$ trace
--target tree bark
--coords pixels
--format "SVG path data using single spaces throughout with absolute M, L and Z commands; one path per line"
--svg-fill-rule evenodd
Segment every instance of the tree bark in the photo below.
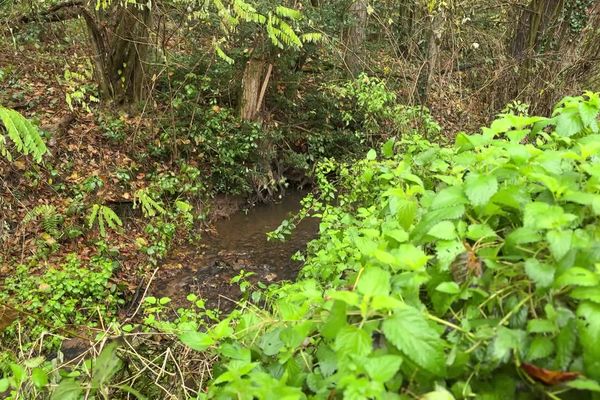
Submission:
M 270 77 L 270 68 L 267 67 L 267 63 L 264 59 L 252 57 L 245 65 L 242 81 L 242 89 L 240 105 L 240 115 L 241 119 L 249 121 L 258 121 L 260 118 L 260 113 L 264 96 Z
M 543 43 L 549 40 L 560 30 L 559 21 L 564 5 L 564 0 L 532 0 L 529 4 L 520 14 L 514 34 L 511 41 L 511 53 L 514 58 L 519 59 L 528 59 L 536 53 L 541 52 Z
M 96 0 L 73 0 L 59 3 L 50 7 L 45 11 L 33 16 L 24 16 L 20 18 L 20 23 L 28 23 L 33 21 L 50 22 L 56 22 L 83 17 L 88 31 L 88 37 L 93 54 L 94 75 L 102 97 L 114 101 L 119 104 L 128 104 L 140 101 L 144 98 L 147 72 L 145 67 L 149 49 L 150 26 L 152 22 L 152 14 L 150 8 L 145 3 L 127 2 L 126 5 L 114 4 L 106 9 L 95 10 Z
M 439 54 L 441 41 L 444 31 L 445 13 L 443 8 L 439 8 L 434 14 L 430 16 L 430 23 L 428 31 L 426 59 L 418 78 L 419 96 L 419 101 L 423 104 L 427 104 L 430 92 L 434 82 L 435 76 L 439 70 Z
M 94 62 L 96 79 L 103 95 L 120 104 L 128 104 L 141 101 L 144 97 L 147 72 L 145 66 L 149 50 L 149 29 L 152 14 L 146 6 L 128 5 L 130 6 L 104 11 L 97 11 L 94 19 L 89 15 L 86 19 L 91 44 L 94 51 Z
M 362 69 L 363 60 L 367 29 L 368 13 L 367 9 L 368 5 L 367 0 L 355 0 L 351 5 L 349 9 L 349 14 L 352 19 L 350 26 L 345 30 L 344 39 L 345 48 L 344 57 L 344 61 L 346 66 L 352 75 L 357 75 Z

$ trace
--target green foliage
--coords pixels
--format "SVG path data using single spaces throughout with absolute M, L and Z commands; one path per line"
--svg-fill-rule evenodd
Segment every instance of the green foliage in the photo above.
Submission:
M 384 146 L 381 160 L 373 150 L 363 162 L 333 166 L 338 180 L 333 188 L 327 183 L 332 167 L 323 169 L 322 201 L 310 200 L 310 207 L 322 218 L 320 238 L 310 244 L 306 263 L 297 282 L 270 288 L 264 295 L 270 307 L 269 313 L 247 306 L 230 314 L 226 336 L 221 325 L 201 332 L 194 325 L 181 340 L 189 347 L 220 356 L 206 399 L 242 395 L 257 399 L 276 395 L 292 398 L 327 397 L 334 393 L 345 398 L 399 398 L 408 393 L 425 398 L 538 398 L 546 395 L 563 398 L 592 399 L 599 380 L 597 345 L 600 316 L 597 294 L 600 289 L 598 242 L 596 172 L 600 158 L 600 138 L 595 134 L 597 111 L 582 118 L 581 113 L 569 112 L 569 106 L 581 110 L 595 109 L 598 95 L 591 93 L 562 102 L 552 119 L 505 114 L 478 135 L 459 134 L 453 147 L 446 148 L 409 137 Z M 528 378 L 521 381 L 523 361 L 551 370 L 580 372 L 588 378 L 557 387 L 545 387 Z M 580 131 L 564 130 L 562 117 L 577 121 Z
M 441 130 L 439 126 L 424 107 L 415 107 L 398 104 L 396 94 L 386 87 L 386 83 L 380 79 L 361 74 L 357 79 L 349 82 L 342 86 L 332 86 L 328 88 L 332 93 L 346 128 L 352 130 L 357 135 L 372 144 L 376 143 L 375 139 L 381 135 L 388 137 L 399 136 L 416 130 L 425 137 L 430 139 L 437 138 Z
M 3 125 L 7 135 L 3 135 L 0 131 L 0 154 L 10 160 L 12 160 L 12 156 L 7 146 L 7 137 L 11 140 L 17 152 L 27 155 L 31 155 L 36 162 L 40 162 L 47 149 L 36 127 L 29 121 L 16 111 L 9 109 L 0 106 L 0 121 Z
M 24 318 L 20 325 L 14 324 L 0 334 L 4 343 L 13 343 L 20 335 L 24 345 L 29 346 L 44 332 L 61 333 L 68 325 L 87 326 L 97 326 L 99 314 L 103 318 L 105 323 L 115 317 L 117 305 L 122 302 L 116 294 L 116 286 L 109 281 L 117 263 L 103 257 L 95 256 L 84 264 L 74 255 L 69 255 L 64 263 L 50 268 L 38 275 L 26 265 L 21 265 L 16 268 L 15 274 L 5 279 L 3 287 L 0 292 L 0 301 L 13 305 L 23 312 Z M 55 348 L 60 342 L 60 338 L 52 335 L 43 342 L 46 348 Z
M 114 231 L 118 231 L 122 226 L 122 221 L 117 215 L 110 207 L 98 204 L 94 204 L 91 209 L 88 215 L 87 220 L 88 228 L 92 229 L 97 222 L 99 232 L 102 237 L 106 237 L 107 233 L 106 229 L 107 227 Z
M 59 238 L 62 234 L 60 225 L 64 222 L 64 217 L 57 211 L 55 206 L 44 204 L 43 205 L 39 205 L 27 212 L 22 221 L 22 225 L 26 226 L 37 220 L 40 220 L 40 224 L 44 231 L 46 233 L 55 238 Z

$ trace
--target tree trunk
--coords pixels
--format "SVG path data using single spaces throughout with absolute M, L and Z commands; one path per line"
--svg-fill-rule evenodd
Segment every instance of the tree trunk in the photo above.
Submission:
M 444 30 L 445 15 L 443 7 L 430 16 L 430 24 L 428 32 L 426 61 L 418 77 L 419 97 L 420 104 L 427 104 L 430 91 L 434 81 L 435 77 L 439 70 L 439 55 L 440 45 Z
M 151 13 L 149 8 L 144 5 L 130 5 L 126 6 L 114 6 L 107 10 L 92 11 L 86 11 L 84 15 L 94 56 L 95 76 L 103 97 L 111 99 L 119 104 L 129 104 L 141 101 L 144 97 L 147 73 L 146 64 L 149 48 L 149 27 L 151 23 Z
M 367 9 L 368 5 L 366 0 L 356 0 L 350 5 L 349 14 L 352 19 L 350 26 L 345 30 L 344 37 L 345 50 L 344 55 L 344 61 L 346 66 L 352 75 L 357 75 L 362 69 L 364 47 L 366 39 L 368 14 Z
M 246 64 L 243 75 L 242 82 L 242 91 L 240 105 L 240 115 L 241 119 L 249 121 L 258 121 L 260 118 L 260 112 L 263 105 L 264 96 L 269 82 L 272 69 L 272 65 L 268 65 L 264 59 L 252 57 Z
M 559 22 L 564 5 L 564 0 L 531 0 L 528 6 L 523 10 L 518 18 L 518 22 L 511 43 L 511 52 L 512 56 L 518 59 L 528 59 L 533 55 L 541 51 L 541 47 L 555 35 L 560 29 Z

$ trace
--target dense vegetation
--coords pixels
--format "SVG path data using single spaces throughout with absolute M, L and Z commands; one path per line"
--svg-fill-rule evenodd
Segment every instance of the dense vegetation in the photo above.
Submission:
M 65 400 L 96 399 L 600 399 L 600 69 L 600 2 L 591 0 L 421 1 L 314 0 L 304 3 L 295 1 L 193 0 L 0 0 L 0 398 Z M 293 257 L 302 264 L 296 280 L 276 282 L 219 260 L 219 266 L 231 272 L 223 284 L 240 288 L 227 307 L 212 307 L 218 292 L 191 291 L 164 298 L 155 283 L 169 281 L 172 255 L 185 245 L 200 251 L 215 222 L 242 208 L 275 201 L 298 189 L 309 189 L 300 210 L 267 236 L 284 242 L 306 219 L 319 218 L 319 235 Z

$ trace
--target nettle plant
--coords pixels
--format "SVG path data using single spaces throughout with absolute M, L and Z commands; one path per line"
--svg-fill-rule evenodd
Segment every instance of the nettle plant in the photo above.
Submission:
M 567 98 L 559 104 L 552 118 L 502 115 L 479 135 L 459 134 L 453 147 L 441 147 L 422 140 L 416 144 L 410 139 L 385 144 L 380 157 L 372 150 L 364 161 L 336 167 L 338 183 L 333 188 L 322 176 L 327 196 L 311 204 L 321 218 L 320 238 L 310 244 L 306 263 L 297 282 L 270 288 L 266 294 L 268 310 L 250 306 L 238 309 L 226 319 L 231 329 L 186 330 L 186 340 L 193 348 L 219 356 L 210 385 L 197 398 L 376 399 L 444 398 L 513 399 L 597 399 L 600 391 L 600 223 L 600 139 L 597 117 L 600 107 L 599 94 L 589 93 L 582 97 Z

